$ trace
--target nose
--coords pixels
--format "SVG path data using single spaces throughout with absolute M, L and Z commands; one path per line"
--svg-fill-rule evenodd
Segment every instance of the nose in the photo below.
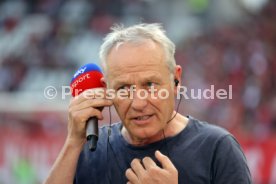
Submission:
M 142 90 L 143 91 L 138 91 L 134 93 L 132 101 L 131 106 L 134 110 L 141 111 L 143 111 L 147 105 L 148 103 L 148 94 L 147 92 Z

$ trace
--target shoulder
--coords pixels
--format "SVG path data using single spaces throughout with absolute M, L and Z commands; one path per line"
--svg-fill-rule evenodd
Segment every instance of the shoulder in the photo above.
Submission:
M 214 125 L 204 121 L 201 121 L 190 116 L 187 118 L 189 118 L 190 130 L 193 132 L 194 136 L 198 136 L 203 137 L 214 140 L 218 140 L 223 139 L 223 138 L 228 136 L 232 136 L 227 130 L 223 128 L 216 125 Z
M 223 128 L 215 125 L 210 124 L 206 122 L 200 121 L 192 117 L 189 117 L 193 132 L 194 132 L 194 137 L 197 137 L 201 144 L 206 143 L 205 145 L 208 145 L 208 148 L 212 150 L 212 151 L 218 158 L 219 154 L 221 157 L 225 157 L 226 154 L 228 154 L 229 158 L 231 158 L 229 155 L 232 155 L 232 159 L 237 158 L 244 160 L 243 159 L 245 158 L 242 150 L 240 145 L 233 135 Z
M 210 123 L 198 120 L 192 117 L 189 117 L 190 121 L 189 122 L 190 130 L 190 134 L 189 139 L 193 140 L 193 143 L 204 145 L 205 145 L 205 148 L 208 147 L 208 150 L 213 150 L 211 151 L 216 152 L 216 150 L 220 148 L 225 149 L 226 147 L 229 149 L 233 149 L 231 148 L 235 147 L 235 149 L 241 150 L 241 148 L 238 142 L 232 134 L 225 129 L 216 125 L 210 124 Z

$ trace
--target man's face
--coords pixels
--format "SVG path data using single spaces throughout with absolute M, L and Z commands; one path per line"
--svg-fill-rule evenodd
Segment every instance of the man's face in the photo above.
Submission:
M 136 140 L 150 140 L 159 135 L 166 124 L 171 118 L 174 107 L 174 90 L 173 79 L 165 60 L 165 54 L 162 48 L 157 44 L 150 40 L 148 40 L 140 44 L 124 43 L 117 48 L 115 47 L 112 49 L 107 58 L 107 71 L 106 69 L 108 87 L 115 90 L 128 89 L 134 85 L 136 90 L 133 94 L 133 99 L 128 98 L 126 99 L 114 98 L 114 105 L 130 137 Z M 154 94 L 148 93 L 148 98 L 144 99 L 139 98 L 139 94 L 144 98 L 145 92 L 138 93 L 139 90 L 148 91 L 150 88 L 159 90 L 164 89 L 168 91 L 169 95 L 167 99 L 159 99 L 157 90 Z M 152 95 L 158 99 L 151 98 L 151 95 Z M 166 93 L 162 93 L 163 98 Z

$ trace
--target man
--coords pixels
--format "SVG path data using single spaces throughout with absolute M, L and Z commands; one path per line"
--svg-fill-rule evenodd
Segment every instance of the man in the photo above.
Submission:
M 47 179 L 46 184 L 59 184 L 114 183 L 145 184 L 173 184 L 182 183 L 189 184 L 212 183 L 216 184 L 221 183 L 246 184 L 251 182 L 250 172 L 247 166 L 245 157 L 237 141 L 226 130 L 197 120 L 191 117 L 185 117 L 174 110 L 177 87 L 181 80 L 182 67 L 175 64 L 174 56 L 175 48 L 174 44 L 168 39 L 160 25 L 156 24 L 140 24 L 127 28 L 117 27 L 106 37 L 100 51 L 100 57 L 103 65 L 104 75 L 102 81 L 108 89 L 113 89 L 117 92 L 121 90 L 133 91 L 133 97 L 128 96 L 124 98 L 116 97 L 110 100 L 107 95 L 103 98 L 87 98 L 88 91 L 84 92 L 77 98 L 72 99 L 69 108 L 68 135 L 65 143 Z M 99 119 L 104 119 L 98 107 L 105 107 L 114 105 L 122 122 L 100 128 L 99 140 L 96 151 L 92 152 L 88 149 L 85 136 L 85 125 L 88 118 L 95 116 Z M 164 99 L 157 93 L 162 90 L 168 91 L 168 95 Z M 149 95 L 144 99 L 144 95 L 149 94 L 155 88 L 153 97 Z M 94 93 L 99 89 L 92 89 Z

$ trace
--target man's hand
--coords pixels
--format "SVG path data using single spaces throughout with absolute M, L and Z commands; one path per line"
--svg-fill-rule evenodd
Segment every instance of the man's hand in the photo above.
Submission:
M 98 109 L 106 106 L 110 106 L 114 103 L 110 100 L 106 98 L 105 89 L 101 88 L 96 88 L 94 89 L 85 90 L 82 94 L 71 99 L 69 107 L 68 125 L 68 129 L 67 142 L 71 142 L 76 143 L 85 143 L 86 141 L 86 122 L 89 118 L 90 117 L 96 117 L 100 120 L 102 120 L 103 119 L 102 112 Z M 103 94 L 103 97 L 98 97 L 97 93 L 98 94 Z
M 134 159 L 131 163 L 131 168 L 127 169 L 125 173 L 128 180 L 129 180 L 127 184 L 178 184 L 178 171 L 168 157 L 164 155 L 160 152 L 156 150 L 155 155 L 156 157 L 161 164 L 162 168 L 156 165 L 156 164 L 151 158 L 147 157 L 146 157 L 142 160 L 143 166 L 141 163 L 139 159 Z

